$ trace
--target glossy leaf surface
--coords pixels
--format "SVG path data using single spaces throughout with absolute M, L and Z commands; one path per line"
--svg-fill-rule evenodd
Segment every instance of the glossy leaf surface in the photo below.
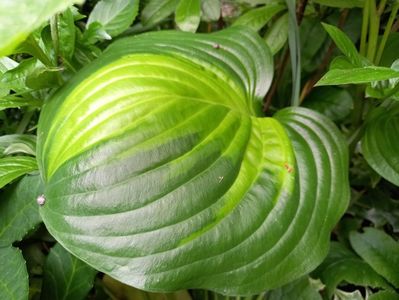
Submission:
M 399 105 L 396 103 L 387 109 L 382 108 L 383 112 L 368 124 L 361 142 L 363 154 L 368 163 L 376 172 L 389 181 L 398 186 L 399 186 L 399 162 L 398 158 L 399 148 L 399 142 L 397 138 L 397 133 L 399 129 Z
M 259 118 L 261 102 L 271 83 L 273 66 L 271 54 L 261 38 L 243 27 L 234 28 L 211 34 L 194 34 L 179 32 L 150 33 L 118 41 L 111 45 L 102 57 L 81 72 L 44 107 L 39 125 L 38 160 L 46 185 L 46 203 L 40 211 L 48 229 L 63 246 L 85 262 L 123 282 L 145 290 L 158 291 L 172 291 L 187 288 L 206 288 L 225 294 L 253 294 L 280 286 L 300 277 L 316 267 L 327 253 L 330 232 L 346 208 L 348 199 L 347 156 L 345 142 L 333 124 L 323 116 L 306 109 L 296 108 L 282 110 L 273 118 Z

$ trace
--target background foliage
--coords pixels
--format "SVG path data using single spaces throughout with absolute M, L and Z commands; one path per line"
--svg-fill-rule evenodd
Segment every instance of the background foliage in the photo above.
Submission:
M 223 299 L 227 297 L 203 290 L 190 290 L 167 294 L 147 293 L 125 285 L 93 269 L 63 249 L 48 232 L 42 223 L 38 211 L 37 197 L 44 192 L 37 170 L 36 149 L 37 124 L 42 105 L 83 67 L 96 59 L 113 40 L 145 32 L 172 29 L 191 32 L 211 32 L 240 25 L 258 32 L 273 53 L 275 65 L 274 78 L 270 89 L 263 102 L 264 114 L 269 116 L 287 106 L 303 106 L 322 113 L 336 124 L 346 139 L 350 155 L 351 202 L 346 212 L 332 233 L 329 254 L 320 266 L 306 276 L 277 289 L 247 299 L 398 299 L 399 273 L 399 114 L 399 22 L 397 17 L 399 2 L 384 0 L 328 0 L 298 1 L 260 0 L 189 0 L 146 0 L 54 1 L 33 0 L 29 1 L 2 1 L 0 5 L 0 140 L 0 299 Z

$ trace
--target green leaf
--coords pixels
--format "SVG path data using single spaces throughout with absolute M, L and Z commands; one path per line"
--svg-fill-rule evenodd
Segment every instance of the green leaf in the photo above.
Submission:
M 382 108 L 382 112 L 367 124 L 365 132 L 361 141 L 362 152 L 369 165 L 379 174 L 387 180 L 398 186 L 399 186 L 399 162 L 397 154 L 399 150 L 399 142 L 397 138 L 396 139 L 399 126 L 399 104 L 395 103 L 392 107 Z
M 26 150 L 25 152 L 18 152 L 21 153 L 27 153 L 33 155 L 35 155 L 32 153 L 36 153 L 36 136 L 27 134 L 11 134 L 9 135 L 4 135 L 0 136 L 0 157 L 4 155 L 14 154 L 17 152 L 10 152 L 10 148 L 11 148 L 15 145 L 24 145 Z
M 264 38 L 272 53 L 274 55 L 279 51 L 280 51 L 285 44 L 288 38 L 288 14 L 284 14 L 284 15 L 278 18 L 278 19 L 270 28 L 266 33 L 264 37 Z
M 278 289 L 276 289 L 267 293 L 265 299 L 270 300 L 284 300 L 288 299 L 305 300 L 322 300 L 322 298 L 318 291 L 318 287 L 313 284 L 312 279 L 306 276 L 302 278 L 288 284 Z
M 337 286 L 349 284 L 365 286 L 369 286 L 373 288 L 390 288 L 389 284 L 364 261 L 340 243 L 332 241 L 329 254 L 325 260 L 312 275 L 320 279 L 326 286 L 327 296 L 330 300 Z
M 34 176 L 26 176 L 13 186 L 1 192 L 0 211 L 0 247 L 8 246 L 9 245 L 16 241 L 20 241 L 28 232 L 41 222 L 38 207 L 36 200 L 38 196 L 42 194 L 43 190 L 43 185 L 39 175 Z
M 182 31 L 195 32 L 199 26 L 200 20 L 201 9 L 200 4 L 200 0 L 180 0 L 180 1 L 176 9 L 175 16 L 175 21 L 177 25 Z
M 367 67 L 347 69 L 333 69 L 329 71 L 317 82 L 316 86 L 329 85 L 355 84 L 370 83 L 376 81 L 386 80 L 395 78 L 399 78 L 399 72 L 389 68 L 372 66 L 367 66 Z
M 59 50 L 60 54 L 64 59 L 71 60 L 74 52 L 75 46 L 76 34 L 76 30 L 74 22 L 74 18 L 72 10 L 69 8 L 59 15 L 57 25 L 58 29 L 59 43 Z
M 313 2 L 327 6 L 334 7 L 342 8 L 346 8 L 363 7 L 365 2 L 365 0 L 314 0 Z
M 368 299 L 369 300 L 399 300 L 399 294 L 393 291 L 380 291 L 376 293 L 369 296 Z
M 396 241 L 384 232 L 373 228 L 364 228 L 364 233 L 352 232 L 350 236 L 350 241 L 353 248 L 376 272 L 383 276 L 396 287 L 399 287 L 399 274 L 398 270 L 399 262 L 399 242 Z
M 60 244 L 56 244 L 51 250 L 47 258 L 44 268 L 43 281 L 41 299 L 44 300 L 48 299 L 55 300 L 61 299 L 66 300 L 84 299 L 92 287 L 95 275 L 96 275 L 97 271 L 86 264 L 66 251 Z
M 322 23 L 323 27 L 328 33 L 336 45 L 342 52 L 350 61 L 354 65 L 357 67 L 365 66 L 369 64 L 366 59 L 359 54 L 356 48 L 350 39 L 345 33 L 335 26 L 324 23 Z
M 347 117 L 350 113 L 353 108 L 353 100 L 351 94 L 345 89 L 338 88 L 334 87 L 321 87 L 319 88 L 315 88 L 309 96 L 305 100 L 303 103 L 303 106 L 317 111 L 325 115 L 329 118 L 334 121 L 340 121 Z
M 0 248 L 0 259 L 1 263 L 0 282 L 0 299 L 18 300 L 23 299 L 28 299 L 28 290 L 29 288 L 28 275 L 25 261 L 20 250 L 9 246 L 10 247 Z
M 90 265 L 120 281 L 144 290 L 169 291 L 191 288 L 206 288 L 225 294 L 253 294 L 281 286 L 306 274 L 317 266 L 327 254 L 330 232 L 345 210 L 349 196 L 346 143 L 333 123 L 320 114 L 301 108 L 281 110 L 274 118 L 262 118 L 260 107 L 272 80 L 273 59 L 263 40 L 254 32 L 242 27 L 234 27 L 211 34 L 195 34 L 172 31 L 153 32 L 120 40 L 111 45 L 98 60 L 83 70 L 45 105 L 39 123 L 38 159 L 46 187 L 46 203 L 39 209 L 48 230 L 66 249 Z
M 221 12 L 221 3 L 220 1 L 210 0 L 203 0 L 201 1 L 201 5 L 202 17 L 201 15 L 202 20 L 206 21 L 207 22 L 216 21 L 220 18 Z
M 37 164 L 35 159 L 31 157 L 25 156 L 15 156 L 11 157 L 0 158 L 0 188 L 1 188 L 15 179 L 27 173 L 37 170 Z
M 352 292 L 347 292 L 340 290 L 336 290 L 334 294 L 334 300 L 365 300 L 359 290 L 356 290 Z
M 30 58 L 22 61 L 18 66 L 14 68 L 9 70 L 2 75 L 0 82 L 0 87 L 10 89 L 17 92 L 21 92 L 25 91 L 30 90 L 26 85 L 26 78 L 30 75 L 34 73 L 36 69 L 44 67 L 41 62 L 34 58 Z
M 154 26 L 161 22 L 166 18 L 172 14 L 175 10 L 180 0 L 150 0 L 144 8 L 141 13 L 141 22 L 146 26 Z
M 0 39 L 2 43 L 0 47 L 0 57 L 8 55 L 12 53 L 16 46 L 26 39 L 29 34 L 49 19 L 51 16 L 64 10 L 69 6 L 77 3 L 81 4 L 83 0 L 25 0 L 21 1 L 0 1 Z
M 249 10 L 248 12 L 238 18 L 233 24 L 233 26 L 242 25 L 246 26 L 256 31 L 258 31 L 263 27 L 277 14 L 287 8 L 286 6 L 281 4 L 276 3 L 272 3 L 262 7 Z
M 16 94 L 11 94 L 7 96 L 5 96 L 0 98 L 0 111 L 9 108 L 18 108 L 26 106 L 36 107 L 40 107 L 42 103 L 38 100 L 33 98 L 26 98 L 19 96 L 14 95 Z
M 101 24 L 101 29 L 105 31 L 109 36 L 114 37 L 120 34 L 126 30 L 132 24 L 138 13 L 139 0 L 100 0 L 95 6 L 91 12 L 89 16 L 88 21 L 86 26 L 88 27 L 92 24 L 97 22 L 97 23 Z

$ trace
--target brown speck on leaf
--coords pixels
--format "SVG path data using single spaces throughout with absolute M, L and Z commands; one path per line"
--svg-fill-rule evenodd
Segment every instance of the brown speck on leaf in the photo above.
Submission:
M 215 49 L 220 49 L 220 44 L 214 44 L 211 46 Z
M 288 173 L 292 173 L 293 171 L 293 167 L 291 166 L 287 163 L 286 164 L 285 162 L 284 167 L 288 172 Z

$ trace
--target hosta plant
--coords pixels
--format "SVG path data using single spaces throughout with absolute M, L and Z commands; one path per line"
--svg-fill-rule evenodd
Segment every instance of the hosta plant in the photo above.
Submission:
M 38 126 L 38 163 L 45 185 L 44 194 L 45 202 L 39 210 L 49 232 L 69 251 L 97 269 L 127 284 L 150 291 L 172 291 L 189 288 L 204 288 L 231 295 L 254 294 L 283 285 L 307 273 L 316 267 L 326 255 L 331 231 L 347 206 L 349 193 L 347 176 L 348 158 L 344 140 L 331 121 L 319 114 L 303 108 L 287 108 L 268 118 L 260 115 L 261 101 L 268 89 L 273 75 L 272 56 L 263 41 L 247 28 L 236 27 L 211 34 L 195 34 L 170 31 L 150 33 L 114 42 L 101 57 L 80 72 L 44 106 Z

